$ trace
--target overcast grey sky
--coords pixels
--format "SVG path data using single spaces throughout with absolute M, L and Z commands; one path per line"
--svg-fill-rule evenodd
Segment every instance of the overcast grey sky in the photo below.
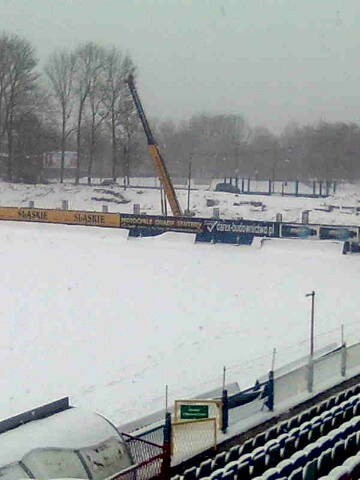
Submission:
M 23 35 L 33 44 L 42 62 L 54 48 L 70 48 L 81 42 L 93 40 L 105 45 L 115 44 L 130 53 L 138 68 L 140 94 L 149 115 L 162 118 L 187 119 L 194 113 L 204 112 L 225 113 L 241 113 L 253 125 L 263 124 L 277 132 L 289 122 L 346 121 L 360 122 L 360 0 L 0 0 L 0 29 Z

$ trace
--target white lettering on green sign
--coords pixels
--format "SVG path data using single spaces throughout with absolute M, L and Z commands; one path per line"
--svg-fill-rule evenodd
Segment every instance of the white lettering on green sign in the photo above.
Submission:
M 209 418 L 209 406 L 207 405 L 190 405 L 182 404 L 184 405 L 180 405 L 180 418 L 183 420 L 188 420 L 205 419 Z

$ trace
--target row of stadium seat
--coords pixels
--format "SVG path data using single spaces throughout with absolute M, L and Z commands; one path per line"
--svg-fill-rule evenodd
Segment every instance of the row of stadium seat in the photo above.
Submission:
M 338 466 L 331 470 L 328 475 L 322 477 L 318 480 L 358 480 L 360 477 L 360 453 L 345 460 L 341 466 Z
M 355 455 L 360 450 L 360 432 L 352 429 L 348 430 L 342 427 L 354 427 L 354 422 L 349 420 L 348 425 L 344 425 L 334 430 L 325 437 L 321 438 L 300 451 L 295 452 L 289 458 L 280 460 L 276 465 L 270 467 L 267 463 L 267 459 L 259 449 L 251 454 L 244 455 L 241 459 L 229 463 L 223 467 L 216 470 L 207 477 L 203 477 L 203 480 L 247 480 L 251 479 L 258 480 L 279 480 L 285 478 L 291 480 L 304 480 L 308 478 L 319 478 L 319 476 L 326 475 L 335 467 L 342 464 L 347 458 Z M 348 436 L 343 439 L 338 437 L 345 431 L 349 431 Z M 357 420 L 356 430 L 360 423 L 360 416 Z
M 344 441 L 355 431 L 360 430 L 360 385 L 342 392 L 296 416 L 277 426 L 271 428 L 246 441 L 243 445 L 231 447 L 227 452 L 221 452 L 212 459 L 205 460 L 197 467 L 193 467 L 185 471 L 183 476 L 183 480 L 199 480 L 209 476 L 212 480 L 222 480 L 224 474 L 228 477 L 236 477 L 240 479 L 253 478 L 276 466 L 280 462 L 286 460 L 297 452 L 320 439 L 326 440 L 328 432 L 336 431 L 336 440 Z M 328 445 L 324 444 L 320 451 L 331 448 L 328 440 Z M 360 438 L 350 440 L 359 446 Z M 349 447 L 349 454 L 357 453 Z M 342 448 L 338 446 L 336 451 Z M 356 417 L 349 421 L 353 416 Z M 320 453 L 318 445 L 318 454 Z
M 339 439 L 339 434 L 343 433 L 342 427 L 332 431 L 328 435 L 309 445 L 300 451 L 294 453 L 289 459 L 280 461 L 275 467 L 268 469 L 261 475 L 255 478 L 258 480 L 277 480 L 284 477 L 290 480 L 303 480 L 309 478 L 317 478 L 329 474 L 332 469 L 342 464 L 346 459 L 355 455 L 360 450 L 360 432 L 356 431 L 351 431 L 345 439 Z

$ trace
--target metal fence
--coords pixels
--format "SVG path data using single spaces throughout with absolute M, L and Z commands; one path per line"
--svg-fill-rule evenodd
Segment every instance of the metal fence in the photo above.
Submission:
M 329 387 L 350 376 L 359 372 L 360 368 L 360 342 L 349 346 L 342 345 L 325 354 L 310 360 L 310 358 L 304 360 L 303 363 L 285 373 L 275 372 L 275 396 L 275 405 L 285 401 L 294 401 L 297 397 L 301 398 L 313 391 L 320 391 Z
M 146 440 L 132 436 L 128 434 L 122 433 L 123 439 L 133 460 L 134 465 L 112 476 L 107 480 L 148 480 L 154 478 L 166 478 L 165 475 L 164 466 L 166 463 L 166 449 L 162 446 Z

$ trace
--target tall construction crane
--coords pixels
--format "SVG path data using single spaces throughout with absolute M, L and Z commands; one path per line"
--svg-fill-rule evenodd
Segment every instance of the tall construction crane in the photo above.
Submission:
M 174 216 L 182 216 L 182 211 L 177 197 L 170 177 L 165 164 L 151 130 L 139 97 L 134 81 L 133 75 L 129 75 L 126 81 L 130 91 L 139 116 L 147 138 L 148 146 L 148 150 L 154 162 L 160 180 Z

